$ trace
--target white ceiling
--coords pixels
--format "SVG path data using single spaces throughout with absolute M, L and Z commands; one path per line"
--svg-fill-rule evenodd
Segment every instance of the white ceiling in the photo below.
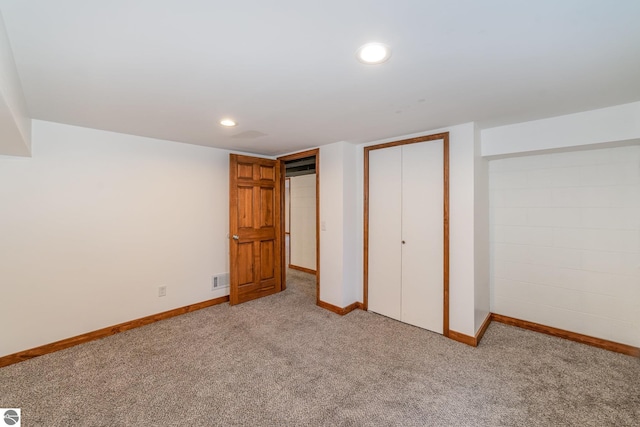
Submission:
M 640 0 L 627 0 L 149 0 L 0 0 L 1 7 L 30 114 L 33 118 L 202 145 L 267 154 L 280 154 L 338 141 L 364 142 L 473 121 L 488 127 L 604 107 L 640 100 Z M 360 64 L 353 55 L 360 45 L 370 41 L 384 42 L 394 49 L 390 62 L 376 66 Z M 224 129 L 216 123 L 224 116 L 232 116 L 240 123 L 236 128 Z

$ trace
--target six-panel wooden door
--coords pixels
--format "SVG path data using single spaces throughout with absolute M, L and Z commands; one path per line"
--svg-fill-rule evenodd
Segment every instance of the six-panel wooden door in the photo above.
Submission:
M 281 253 L 282 249 L 281 210 L 280 194 L 281 190 L 281 165 L 279 161 L 232 154 L 230 158 L 230 305 L 237 304 L 282 291 L 282 274 Z

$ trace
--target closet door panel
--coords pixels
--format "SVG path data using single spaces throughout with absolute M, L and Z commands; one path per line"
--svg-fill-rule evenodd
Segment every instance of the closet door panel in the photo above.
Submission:
M 443 152 L 444 144 L 442 140 L 438 140 L 407 145 L 403 146 L 402 177 L 402 239 L 405 243 L 402 247 L 402 308 L 401 321 L 443 334 L 443 244 L 444 240 L 443 213 Z
M 402 196 L 401 192 L 402 168 L 402 147 L 393 147 L 388 149 L 373 150 L 369 152 L 369 209 L 368 306 L 369 310 L 401 321 L 401 222 Z

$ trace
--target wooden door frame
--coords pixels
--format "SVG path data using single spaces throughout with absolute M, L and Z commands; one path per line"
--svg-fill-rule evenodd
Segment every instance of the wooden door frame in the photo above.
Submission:
M 281 200 L 282 212 L 284 212 L 284 194 L 285 166 L 285 162 L 315 156 L 316 180 L 316 240 L 316 304 L 320 304 L 320 169 L 319 160 L 320 150 L 317 148 L 276 158 L 281 162 L 282 173 L 281 174 L 281 184 L 282 188 L 281 195 Z M 282 273 L 282 279 L 283 289 L 286 289 L 286 274 L 285 257 L 283 256 L 281 261 L 283 266 Z M 284 231 L 284 215 L 282 215 L 282 228 Z M 285 244 L 283 235 L 283 244 Z M 282 252 L 284 255 L 284 247 Z
M 285 265 L 289 264 L 290 266 L 291 256 L 290 232 L 291 220 L 291 196 L 290 198 L 291 190 L 291 179 L 285 176 L 284 179 L 285 185 L 284 190 L 285 192 L 284 197 L 286 202 L 287 194 L 288 192 L 289 203 L 288 207 L 285 202 L 285 212 L 284 210 L 285 220 L 284 234 L 285 242 L 285 250 L 286 248 L 286 239 L 289 235 L 289 245 L 287 253 L 285 255 Z M 286 218 L 288 214 L 289 220 L 289 230 L 287 230 L 286 223 Z M 289 181 L 289 187 L 287 192 L 286 188 L 286 182 Z M 290 260 L 287 264 L 286 259 Z M 285 170 L 286 172 L 286 165 Z
M 429 135 L 370 146 L 364 148 L 364 230 L 363 234 L 364 240 L 363 267 L 363 309 L 368 311 L 368 286 L 369 242 L 369 155 L 370 151 L 405 145 L 430 141 L 443 140 L 443 235 L 443 329 L 443 336 L 449 337 L 449 225 L 449 132 L 440 133 Z

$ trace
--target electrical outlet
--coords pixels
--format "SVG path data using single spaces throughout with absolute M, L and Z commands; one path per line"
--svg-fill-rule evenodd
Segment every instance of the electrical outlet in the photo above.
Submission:
M 166 296 L 166 292 L 167 288 L 166 286 L 160 286 L 158 289 L 158 297 L 162 297 Z

